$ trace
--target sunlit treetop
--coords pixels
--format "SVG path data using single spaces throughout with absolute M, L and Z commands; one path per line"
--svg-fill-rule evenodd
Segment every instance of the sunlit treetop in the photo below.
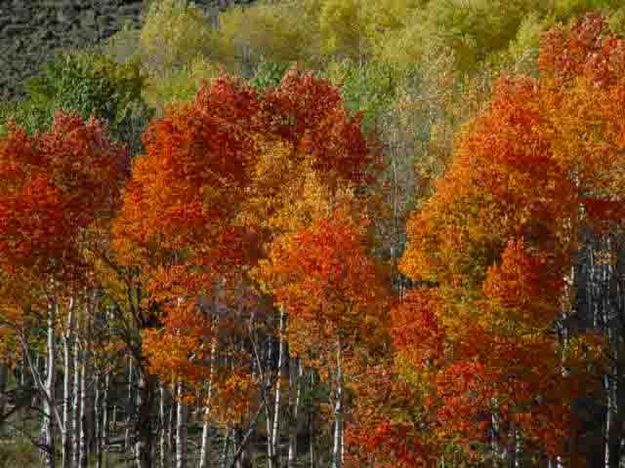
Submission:
M 58 113 L 49 131 L 28 136 L 24 130 L 13 127 L 8 135 L 0 140 L 0 170 L 4 182 L 0 190 L 0 218 L 2 267 L 8 269 L 19 267 L 35 268 L 47 272 L 51 269 L 69 268 L 76 252 L 78 236 L 96 219 L 110 217 L 119 200 L 119 189 L 128 169 L 128 154 L 125 149 L 109 140 L 105 126 L 101 122 L 91 119 L 85 123 L 79 117 Z

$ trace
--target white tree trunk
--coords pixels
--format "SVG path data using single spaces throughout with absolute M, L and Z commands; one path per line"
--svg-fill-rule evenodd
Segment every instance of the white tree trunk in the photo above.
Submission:
M 46 466 L 53 468 L 55 464 L 54 426 L 53 413 L 55 410 L 55 379 L 56 375 L 55 368 L 55 343 L 54 326 L 56 318 L 57 306 L 56 301 L 52 301 L 48 306 L 47 323 L 47 350 L 46 369 L 45 394 L 43 400 L 43 417 L 42 432 L 43 442 L 46 448 L 46 452 L 44 456 Z
M 186 434 L 186 421 L 185 406 L 182 401 L 182 386 L 181 382 L 178 382 L 177 387 L 177 401 L 176 424 L 176 468 L 184 468 L 185 464 Z
M 169 453 L 171 458 L 175 456 L 174 452 L 175 442 L 175 413 L 176 405 L 175 398 L 172 398 L 172 403 L 169 408 L 168 425 L 168 436 L 167 441 L 169 449 Z M 172 387 L 175 393 L 175 385 L 172 385 Z
M 100 387 L 100 370 L 96 368 L 95 373 L 94 390 L 95 394 L 94 399 L 94 414 L 95 436 L 96 464 L 96 468 L 102 468 L 102 400 L 102 393 Z
M 108 400 L 110 381 L 110 372 L 107 372 L 105 376 L 104 389 L 103 393 L 102 406 L 102 448 L 103 466 L 107 467 L 108 462 L 107 458 L 108 452 L 108 436 L 109 432 L 108 425 L 109 427 L 108 410 Z
M 313 409 L 309 405 L 308 412 L 308 419 L 309 453 L 310 468 L 315 468 L 316 463 L 314 442 L 314 438 Z M 310 376 L 310 386 L 309 391 L 312 392 L 315 386 L 314 377 L 315 376 L 314 372 L 309 372 Z
M 84 346 L 84 353 L 80 363 L 80 411 L 81 421 L 80 425 L 79 458 L 78 466 L 81 468 L 86 468 L 87 464 L 87 453 L 88 449 L 87 444 L 87 432 L 86 434 L 87 426 L 87 406 L 88 402 L 87 383 L 86 346 Z
M 227 428 L 225 432 L 223 447 L 222 448 L 222 452 L 221 459 L 223 468 L 224 467 L 228 466 L 227 462 L 228 460 L 228 450 L 230 439 L 230 432 Z
M 342 465 L 343 452 L 342 443 L 343 436 L 342 435 L 343 426 L 342 421 L 342 397 L 343 387 L 342 364 L 341 342 L 338 338 L 337 343 L 336 391 L 334 415 L 334 434 L 333 441 L 332 464 L 332 468 L 340 468 Z
M 159 463 L 161 468 L 166 468 L 166 436 L 167 430 L 165 412 L 165 389 L 161 382 L 159 386 L 159 393 L 160 397 L 159 404 L 159 411 L 160 435 L 159 444 Z
M 68 309 L 67 321 L 63 339 L 64 364 L 63 395 L 63 421 L 64 429 L 62 432 L 62 464 L 63 468 L 69 468 L 71 464 L 72 427 L 71 414 L 71 400 L 72 396 L 71 391 L 71 341 L 72 337 L 74 304 L 73 298 L 70 298 Z
M 80 339 L 80 317 L 77 316 L 76 327 L 74 335 L 74 355 L 73 378 L 73 399 L 72 403 L 73 411 L 73 426 L 72 430 L 73 434 L 72 443 L 72 459 L 73 466 L 79 466 L 80 438 L 82 419 L 80 408 L 81 398 L 81 360 L 82 362 Z
M 134 413 L 136 414 L 134 428 L 134 455 L 137 468 L 148 468 L 152 466 L 152 445 L 150 421 L 150 416 L 152 396 L 152 384 L 149 377 L 145 373 L 141 366 L 137 366 L 137 387 L 135 409 Z
M 125 448 L 127 452 L 132 452 L 132 446 L 130 438 L 132 422 L 132 416 L 135 410 L 135 402 L 133 396 L 133 362 L 132 357 L 128 357 L 128 403 L 126 413 L 126 427 L 124 441 Z
M 270 407 L 268 392 L 262 394 L 266 401 L 265 408 L 267 441 L 266 445 L 267 451 L 267 468 L 274 468 L 274 457 L 272 439 L 272 423 L 273 419 Z M 273 346 L 273 340 L 269 339 L 268 342 L 268 346 L 266 363 L 270 363 Z M 268 390 L 270 379 L 270 371 L 265 372 L 266 387 Z M 266 364 L 265 369 L 267 370 L 269 366 Z M 264 388 L 262 392 L 265 392 Z
M 297 453 L 297 433 L 299 412 L 299 408 L 301 397 L 301 389 L 302 367 L 301 362 L 298 358 L 296 372 L 291 371 L 290 376 L 290 392 L 289 396 L 291 409 L 290 414 L 289 442 L 288 457 L 288 468 L 294 468 L 295 466 Z
M 278 335 L 279 333 L 279 341 L 277 377 L 275 386 L 273 422 L 271 442 L 275 465 L 280 466 L 280 461 L 278 445 L 279 439 L 280 402 L 281 398 L 281 390 L 282 372 L 284 365 L 284 347 L 285 343 L 284 338 L 285 313 L 280 309 Z
M 210 417 L 212 401 L 213 378 L 216 356 L 216 343 L 215 330 L 213 330 L 213 336 L 211 342 L 211 349 L 209 375 L 207 393 L 203 417 L 203 422 L 201 446 L 200 457 L 200 468 L 208 468 L 209 459 L 210 441 L 209 433 L 210 425 Z

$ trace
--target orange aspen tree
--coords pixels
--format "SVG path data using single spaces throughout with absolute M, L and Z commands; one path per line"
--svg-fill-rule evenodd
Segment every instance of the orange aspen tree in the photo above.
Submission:
M 571 271 L 585 231 L 609 223 L 618 227 L 623 207 L 623 160 L 618 105 L 622 105 L 623 87 L 620 71 L 624 65 L 623 41 L 603 34 L 601 18 L 590 16 L 567 32 L 557 30 L 545 36 L 539 61 L 541 72 L 539 78 L 501 78 L 490 105 L 468 126 L 460 138 L 448 171 L 437 184 L 434 196 L 408 222 L 408 245 L 401 264 L 402 271 L 413 279 L 436 285 L 430 289 L 416 289 L 412 299 L 397 307 L 396 318 L 409 316 L 432 323 L 425 337 L 418 330 L 412 339 L 400 328 L 394 333 L 397 349 L 419 381 L 425 381 L 426 405 L 442 444 L 458 444 L 468 456 L 507 457 L 510 461 L 533 448 L 563 458 L 573 454 L 575 443 L 572 404 L 588 386 L 587 364 L 597 358 L 594 336 L 582 333 L 554 337 L 554 327 L 563 327 L 563 318 L 572 315 Z M 427 305 L 433 297 L 441 306 Z
M 49 131 L 28 136 L 23 130 L 12 126 L 8 134 L 0 142 L 0 171 L 4 182 L 0 192 L 0 269 L 7 285 L 3 290 L 2 327 L 12 329 L 20 341 L 24 359 L 28 361 L 33 378 L 44 404 L 41 447 L 47 466 L 54 466 L 56 453 L 54 435 L 56 426 L 63 437 L 62 451 L 63 465 L 68 466 L 70 425 L 65 410 L 62 418 L 56 406 L 56 322 L 61 319 L 60 307 L 86 283 L 87 262 L 83 250 L 83 241 L 89 228 L 111 214 L 115 206 L 127 163 L 127 154 L 125 150 L 108 139 L 105 126 L 93 119 L 85 123 L 78 117 L 58 112 Z M 37 326 L 33 319 L 40 313 L 47 319 L 46 366 L 45 380 L 30 360 L 29 329 Z

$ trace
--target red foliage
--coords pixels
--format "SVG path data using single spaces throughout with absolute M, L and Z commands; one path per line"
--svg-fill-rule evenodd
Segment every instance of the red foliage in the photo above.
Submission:
M 347 445 L 358 447 L 357 451 L 349 454 L 346 461 L 346 466 L 360 466 L 372 464 L 377 467 L 433 467 L 438 465 L 429 447 L 421 443 L 419 437 L 415 435 L 413 426 L 402 423 L 397 423 L 385 418 L 374 427 L 362 427 L 350 425 L 346 432 L 345 437 Z
M 2 269 L 15 272 L 15 268 L 26 268 L 40 273 L 60 273 L 71 268 L 74 262 L 78 261 L 76 248 L 79 234 L 96 219 L 109 216 L 116 205 L 120 183 L 124 175 L 124 163 L 127 157 L 125 150 L 107 139 L 105 127 L 94 119 L 84 123 L 80 118 L 59 113 L 56 117 L 50 130 L 30 137 L 22 130 L 12 127 L 7 136 L 0 141 L 0 178 L 4 181 L 0 191 L 0 261 Z
M 391 310 L 391 333 L 395 347 L 404 359 L 408 359 L 412 365 L 418 368 L 424 368 L 438 364 L 438 361 L 442 358 L 444 333 L 437 316 L 443 304 L 442 300 L 435 292 L 428 290 L 416 290 L 410 292 L 404 300 Z
M 303 155 L 314 159 L 313 168 L 321 173 L 358 183 L 366 182 L 368 166 L 373 162 L 370 148 L 361 131 L 360 118 L 349 119 L 346 111 L 342 104 L 338 89 L 327 81 L 314 78 L 311 73 L 302 74 L 292 70 L 285 77 L 277 89 L 267 91 L 263 99 L 263 108 L 268 117 L 270 131 L 287 140 Z
M 271 256 L 271 263 L 267 265 L 265 276 L 273 286 L 273 292 L 277 302 L 292 314 L 302 320 L 329 327 L 328 332 L 333 335 L 337 330 L 346 328 L 345 332 L 361 323 L 365 323 L 366 310 L 373 304 L 379 304 L 383 294 L 379 286 L 375 265 L 366 252 L 366 242 L 362 228 L 357 226 L 353 220 L 341 211 L 337 211 L 332 216 L 314 221 L 309 227 L 284 238 L 274 244 Z
M 592 14 L 570 30 L 559 29 L 547 34 L 540 52 L 540 78 L 500 79 L 490 106 L 476 117 L 460 140 L 449 170 L 437 185 L 437 192 L 408 223 L 408 244 L 401 266 L 412 278 L 438 281 L 437 291 L 411 296 L 393 312 L 397 325 L 393 335 L 398 352 L 412 365 L 404 372 L 415 372 L 429 395 L 429 413 L 436 416 L 435 430 L 444 441 L 460 440 L 467 453 L 474 453 L 472 442 L 507 446 L 510 431 L 519 430 L 525 442 L 554 454 L 562 454 L 565 442 L 573 440 L 572 403 L 585 385 L 592 387 L 585 360 L 596 360 L 592 336 L 579 335 L 562 344 L 553 337 L 553 325 L 569 302 L 565 280 L 579 247 L 582 230 L 617 228 L 622 222 L 625 131 L 623 108 L 625 101 L 625 42 L 606 33 L 604 21 Z M 431 297 L 440 298 L 444 306 L 431 301 Z

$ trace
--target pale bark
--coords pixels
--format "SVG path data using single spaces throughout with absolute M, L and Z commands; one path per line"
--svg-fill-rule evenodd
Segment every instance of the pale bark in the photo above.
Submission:
M 186 436 L 186 408 L 182 401 L 182 386 L 181 382 L 178 382 L 176 391 L 177 397 L 176 426 L 176 468 L 184 468 L 185 464 Z
M 281 389 L 282 373 L 284 365 L 284 349 L 285 343 L 284 336 L 285 314 L 282 310 L 280 310 L 279 321 L 279 326 L 278 330 L 279 340 L 277 376 L 275 388 L 274 400 L 273 423 L 271 441 L 273 458 L 277 466 L 281 465 L 279 450 L 278 446 L 279 432 Z
M 50 456 L 53 452 L 47 449 L 50 447 L 46 444 L 45 436 L 48 432 L 48 428 L 53 429 L 55 420 L 57 426 L 62 430 L 63 426 L 63 422 L 54 402 L 54 392 L 47 392 L 50 375 L 49 371 L 45 383 L 39 370 L 38 361 L 34 362 L 31 357 L 26 337 L 20 334 L 18 337 L 21 345 L 24 358 L 27 360 L 27 366 L 30 370 L 33 381 L 33 385 L 45 405 L 43 409 L 48 409 L 49 413 L 44 413 L 44 418 L 42 422 L 42 433 L 43 440 L 41 440 L 42 457 L 45 464 L 48 465 L 50 461 L 54 467 L 55 461 L 54 457 L 50 460 Z M 48 355 L 47 360 L 49 365 L 50 360 L 48 358 L 51 353 L 53 358 L 54 346 L 48 343 Z M 51 335 L 54 339 L 53 330 L 48 327 L 48 341 Z M 54 361 L 52 358 L 52 377 L 54 377 Z M 50 313 L 48 313 L 48 318 L 50 317 Z M 46 414 L 49 417 L 45 418 Z M 55 433 L 51 432 L 52 436 Z
M 159 386 L 159 394 L 160 398 L 159 403 L 159 422 L 160 426 L 159 435 L 159 464 L 161 468 L 166 468 L 166 438 L 167 428 L 166 424 L 165 407 L 165 388 L 161 383 Z
M 72 433 L 73 431 L 72 448 L 72 462 L 74 466 L 79 466 L 80 450 L 80 434 L 82 430 L 81 401 L 81 370 L 82 354 L 80 342 L 80 330 L 81 324 L 80 317 L 77 317 L 76 327 L 74 337 L 74 355 L 73 378 L 73 400 L 72 404 L 73 410 L 72 420 L 73 424 Z
M 314 413 L 312 407 L 308 407 L 308 425 L 309 447 L 309 455 L 310 467 L 314 468 L 316 462 L 314 442 L 314 430 L 313 417 Z M 310 386 L 309 391 L 312 392 L 315 384 L 314 379 L 314 372 L 310 372 Z
M 45 392 L 43 400 L 43 418 L 42 430 L 43 444 L 46 448 L 44 456 L 46 466 L 52 468 L 55 466 L 55 455 L 54 422 L 53 413 L 55 410 L 55 380 L 56 376 L 55 367 L 55 342 L 54 327 L 58 305 L 54 299 L 49 305 L 47 317 L 47 350 Z
M 290 391 L 289 395 L 290 417 L 289 438 L 288 457 L 288 468 L 294 468 L 295 466 L 297 453 L 297 434 L 299 411 L 301 396 L 301 391 L 302 367 L 301 362 L 298 358 L 297 362 L 296 371 L 290 371 Z
M 24 387 L 26 386 L 27 360 L 24 356 L 20 361 L 20 386 Z
M 199 468 L 208 468 L 210 447 L 210 405 L 207 405 L 203 411 L 203 420 L 201 442 L 200 457 L 200 461 Z
M 221 458 L 223 467 L 227 467 L 228 465 L 228 451 L 230 439 L 230 431 L 226 430 L 225 434 L 223 447 L 222 450 L 222 454 Z
M 88 416 L 87 407 L 88 403 L 87 380 L 87 372 L 88 368 L 86 364 L 87 354 L 87 346 L 83 346 L 83 357 L 80 363 L 80 413 L 81 419 L 79 441 L 79 457 L 78 466 L 81 468 L 85 468 L 87 465 L 88 450 L 87 443 L 87 414 Z M 86 325 L 85 330 L 89 327 Z
M 103 466 L 106 467 L 108 463 L 108 448 L 109 424 L 108 413 L 109 415 L 108 406 L 108 399 L 110 383 L 110 372 L 107 372 L 105 376 L 104 387 L 102 402 L 102 435 L 101 433 L 102 450 Z
M 137 375 L 136 414 L 134 430 L 135 444 L 135 460 L 137 468 L 148 468 L 152 466 L 152 442 L 151 419 L 151 410 L 154 391 L 154 382 L 152 377 L 146 375 L 142 368 L 138 365 L 137 370 Z
M 263 366 L 254 328 L 254 313 L 252 312 L 248 326 L 249 330 L 249 334 L 253 352 L 253 357 L 260 377 L 260 381 L 263 382 L 261 389 L 262 406 L 261 407 L 265 414 L 266 443 L 267 459 L 267 468 L 274 468 L 271 438 L 272 432 L 272 423 L 273 419 L 271 413 L 268 392 L 271 387 L 272 377 L 272 373 L 267 371 L 270 366 L 273 344 L 273 340 L 267 340 L 267 348 L 262 361 L 266 364 Z
M 71 467 L 71 452 L 72 436 L 71 405 L 71 347 L 72 331 L 74 324 L 74 303 L 73 298 L 70 298 L 68 309 L 67 321 L 63 339 L 64 364 L 63 395 L 63 421 L 64 429 L 62 432 L 62 467 L 67 468 Z
M 266 426 L 267 438 L 267 442 L 266 446 L 267 450 L 267 468 L 274 468 L 274 456 L 272 440 L 272 422 L 273 420 L 270 408 L 267 399 L 268 401 L 267 391 L 268 385 L 264 386 L 262 395 L 265 402 Z M 266 362 L 270 362 L 273 345 L 273 340 L 269 339 L 268 342 L 268 349 Z M 266 372 L 265 378 L 268 384 L 270 372 Z M 259 362 L 259 371 L 262 370 Z
M 334 432 L 332 458 L 332 468 L 340 468 L 342 465 L 343 451 L 342 447 L 343 445 L 342 441 L 343 437 L 342 433 L 343 429 L 342 412 L 343 411 L 342 404 L 343 383 L 342 366 L 342 357 L 341 342 L 339 338 L 337 341 L 336 368 L 336 390 L 334 416 Z
M 611 380 L 611 375 L 605 375 L 604 380 L 606 399 L 605 433 L 604 464 L 605 468 L 612 468 L 611 461 L 612 455 L 611 448 L 613 444 L 612 436 L 613 432 L 613 419 L 614 409 L 613 394 Z
M 100 385 L 100 372 L 98 368 L 95 373 L 94 390 L 95 394 L 94 399 L 94 413 L 95 435 L 96 464 L 96 468 L 102 468 L 102 411 L 101 409 L 102 401 Z
M 211 349 L 209 373 L 208 382 L 207 395 L 204 408 L 202 434 L 200 456 L 200 468 L 208 468 L 209 459 L 210 441 L 209 433 L 210 425 L 210 418 L 212 401 L 213 381 L 213 375 L 215 370 L 216 350 L 216 336 L 214 331 L 211 343 Z
M 168 436 L 167 441 L 169 449 L 169 453 L 171 457 L 174 457 L 175 443 L 175 413 L 176 405 L 175 400 L 176 399 L 172 398 L 172 402 L 169 409 L 168 424 Z M 172 386 L 175 392 L 175 385 Z
M 116 428 L 117 424 L 117 405 L 114 404 L 113 407 L 113 412 L 111 422 L 111 429 L 112 431 Z
M 128 400 L 126 412 L 126 427 L 125 432 L 124 443 L 126 451 L 132 451 L 132 446 L 130 438 L 131 436 L 132 419 L 135 411 L 135 403 L 133 391 L 133 361 L 132 357 L 128 357 Z

